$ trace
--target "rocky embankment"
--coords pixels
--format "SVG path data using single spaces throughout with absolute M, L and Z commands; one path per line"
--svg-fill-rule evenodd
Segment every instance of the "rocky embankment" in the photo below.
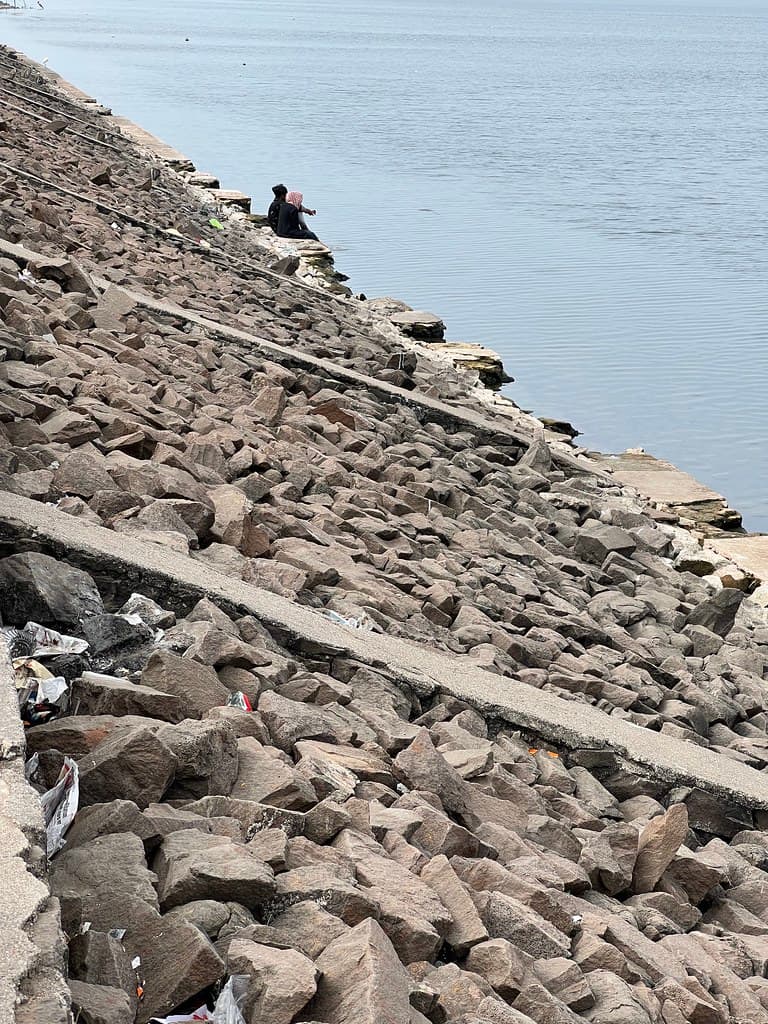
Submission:
M 222 232 L 181 173 L 148 157 L 101 112 L 59 93 L 48 78 L 3 50 L 0 62 L 0 613 L 17 676 L 36 671 L 33 622 L 84 642 L 40 657 L 45 673 L 67 684 L 68 709 L 26 729 L 31 781 L 42 793 L 53 788 L 69 758 L 78 768 L 79 810 L 48 865 L 35 828 L 15 854 L 51 885 L 27 909 L 28 966 L 20 972 L 16 1021 L 67 1022 L 68 996 L 49 982 L 66 958 L 72 1005 L 83 1024 L 119 1024 L 214 1006 L 221 990 L 237 990 L 246 1024 L 375 1024 L 683 1024 L 768 1024 L 768 692 L 768 631 L 763 612 L 690 541 L 542 426 L 390 327 L 370 307 L 273 271 L 273 255 L 247 223 L 233 220 Z M 206 572 L 211 593 L 158 583 L 162 574 L 95 557 L 98 537 L 117 538 L 133 551 L 160 552 Z M 618 741 L 579 742 L 581 713 L 635 735 L 645 763 L 631 762 Z M 506 694 L 503 715 L 452 682 L 470 671 Z M 22 520 L 28 504 L 70 524 L 69 544 Z M 549 710 L 547 734 L 532 732 L 515 708 L 532 694 Z M 408 682 L 394 661 L 422 660 L 434 653 L 437 679 Z M 270 617 L 245 612 L 244 591 L 277 602 Z M 316 623 L 313 640 L 285 624 L 290 607 Z M 680 751 L 680 773 L 653 768 L 667 750 Z

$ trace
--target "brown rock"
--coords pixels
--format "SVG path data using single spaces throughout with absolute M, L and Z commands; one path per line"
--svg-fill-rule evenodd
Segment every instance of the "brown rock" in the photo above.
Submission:
M 380 845 L 350 830 L 343 830 L 333 842 L 333 847 L 343 853 L 353 861 L 358 881 L 364 886 L 366 895 L 378 904 L 380 921 L 404 963 L 431 959 L 440 947 L 443 937 L 452 923 L 452 918 L 434 891 L 422 881 L 388 857 Z
M 131 1005 L 129 996 L 121 989 L 95 984 L 90 984 L 75 980 L 70 980 L 70 988 L 72 999 L 72 1008 L 77 1020 L 83 1024 L 133 1024 L 135 1012 Z
M 165 651 L 155 651 L 149 659 L 142 673 L 141 680 L 142 684 L 176 696 L 183 700 L 185 713 L 188 718 L 200 718 L 211 708 L 226 704 L 230 692 L 222 685 L 213 669 L 190 659 L 182 658 Z
M 633 892 L 643 893 L 652 891 L 671 862 L 686 837 L 688 829 L 688 813 L 685 804 L 675 804 L 664 815 L 651 819 L 641 832 L 638 844 L 638 855 L 636 860 L 632 882 Z
M 304 901 L 289 908 L 270 922 L 272 928 L 284 937 L 289 944 L 314 961 L 331 942 L 348 932 L 350 927 L 337 917 L 332 915 L 312 901 Z
M 421 871 L 421 879 L 435 891 L 452 917 L 452 922 L 446 934 L 446 940 L 457 954 L 464 954 L 473 946 L 487 939 L 488 933 L 479 916 L 471 899 L 445 856 L 440 855 L 431 859 Z
M 244 974 L 250 978 L 243 1010 L 247 1024 L 289 1024 L 315 994 L 317 972 L 311 960 L 292 949 L 283 950 L 235 937 L 230 944 L 227 955 L 227 969 L 230 974 Z
M 254 739 L 246 737 L 237 741 L 238 759 L 238 773 L 231 795 L 239 799 L 252 800 L 266 804 L 298 811 L 305 810 L 317 802 L 316 794 L 310 783 L 299 774 L 286 754 L 271 747 L 264 747 Z
M 180 722 L 185 717 L 183 701 L 177 696 L 161 692 L 150 687 L 131 683 L 124 679 L 88 672 L 77 681 L 72 693 L 78 704 L 78 710 L 87 715 L 112 715 L 117 716 L 130 715 L 145 716 L 171 722 Z
M 587 981 L 578 966 L 571 960 L 562 957 L 535 961 L 533 968 L 535 974 L 547 990 L 576 1012 L 582 1012 L 594 1005 L 594 996 Z
M 232 790 L 238 774 L 238 745 L 234 732 L 226 722 L 209 719 L 202 720 L 184 720 L 177 725 L 162 726 L 157 732 L 158 739 L 165 743 L 177 758 L 177 763 L 174 781 L 167 799 L 196 799 L 206 795 L 229 794 Z
M 409 998 L 411 979 L 402 966 L 390 940 L 375 921 L 369 919 L 332 941 L 318 958 L 316 965 L 321 974 L 316 997 L 305 1012 L 306 1018 L 327 1024 L 410 1024 L 412 1019 Z
M 273 872 L 249 846 L 235 843 L 226 837 L 203 834 L 196 830 L 180 830 L 167 835 L 154 859 L 153 866 L 158 878 L 158 893 L 162 907 L 166 909 L 197 899 L 230 900 L 251 907 L 263 904 L 274 894 L 275 886 Z
M 570 944 L 567 937 L 535 911 L 513 897 L 494 892 L 479 892 L 475 898 L 476 905 L 491 938 L 504 938 L 516 945 L 535 959 L 555 957 L 567 957 L 570 952 Z
M 505 939 L 495 938 L 476 945 L 469 951 L 466 962 L 467 969 L 482 976 L 504 999 L 511 1001 L 518 995 L 533 967 L 535 961 L 530 955 L 524 952 L 517 946 Z
M 91 752 L 80 759 L 80 806 L 123 798 L 133 801 L 140 809 L 160 799 L 166 791 L 173 779 L 178 761 L 173 753 L 150 729 L 142 727 L 129 727 L 125 729 L 117 729 Z

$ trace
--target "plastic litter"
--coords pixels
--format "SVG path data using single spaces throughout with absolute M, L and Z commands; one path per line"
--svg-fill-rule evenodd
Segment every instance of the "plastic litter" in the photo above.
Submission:
M 248 975 L 233 975 L 229 979 L 219 995 L 214 1008 L 212 1018 L 213 1024 L 246 1024 L 242 1013 L 242 1009 L 247 991 L 249 980 Z
M 329 620 L 339 625 L 356 630 L 373 631 L 377 626 L 370 617 L 364 613 L 358 617 L 346 617 L 332 610 L 326 610 L 324 613 Z
M 224 230 L 224 225 L 216 218 L 209 218 L 209 224 L 213 227 L 218 230 Z
M 226 702 L 226 706 L 235 707 L 250 713 L 253 709 L 251 702 L 247 695 L 241 691 L 232 692 Z
M 85 640 L 65 635 L 31 621 L 21 629 L 6 627 L 0 628 L 0 635 L 8 645 L 11 658 L 28 657 L 36 658 L 57 656 L 61 654 L 79 654 L 87 650 L 89 645 Z
M 163 1018 L 152 1017 L 150 1024 L 192 1024 L 203 1021 L 212 1024 L 246 1024 L 242 1009 L 249 981 L 248 976 L 244 975 L 233 975 L 228 980 L 221 992 L 212 1011 L 205 1004 L 190 1013 L 176 1014 Z
M 65 679 L 59 676 L 55 676 L 43 665 L 33 658 L 17 658 L 12 661 L 21 717 L 25 726 L 37 725 L 55 718 L 67 708 L 69 688 Z
M 79 768 L 73 759 L 66 757 L 57 781 L 53 787 L 41 795 L 40 799 L 46 826 L 46 841 L 47 854 L 50 859 L 65 844 L 64 836 L 72 822 L 78 809 L 79 797 Z M 36 753 L 24 767 L 28 778 L 33 777 L 39 763 Z

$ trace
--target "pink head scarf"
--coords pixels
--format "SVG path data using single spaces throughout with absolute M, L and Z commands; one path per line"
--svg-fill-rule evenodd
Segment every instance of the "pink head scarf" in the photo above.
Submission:
M 286 202 L 287 202 L 293 205 L 298 209 L 300 209 L 303 203 L 303 194 L 296 191 L 289 191 L 286 197 Z

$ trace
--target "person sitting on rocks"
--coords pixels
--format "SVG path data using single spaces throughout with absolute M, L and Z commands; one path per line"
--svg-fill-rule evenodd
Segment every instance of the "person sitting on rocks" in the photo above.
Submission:
M 279 212 L 277 234 L 281 237 L 311 240 L 319 240 L 316 234 L 306 228 L 301 218 L 302 212 L 313 216 L 316 211 L 303 208 L 303 195 L 297 191 L 292 191 L 287 194 L 285 202 L 280 205 Z
M 267 215 L 268 224 L 276 235 L 278 232 L 279 212 L 281 204 L 286 201 L 286 197 L 288 193 L 287 187 L 283 184 L 279 184 L 272 187 L 274 198 L 269 207 Z

